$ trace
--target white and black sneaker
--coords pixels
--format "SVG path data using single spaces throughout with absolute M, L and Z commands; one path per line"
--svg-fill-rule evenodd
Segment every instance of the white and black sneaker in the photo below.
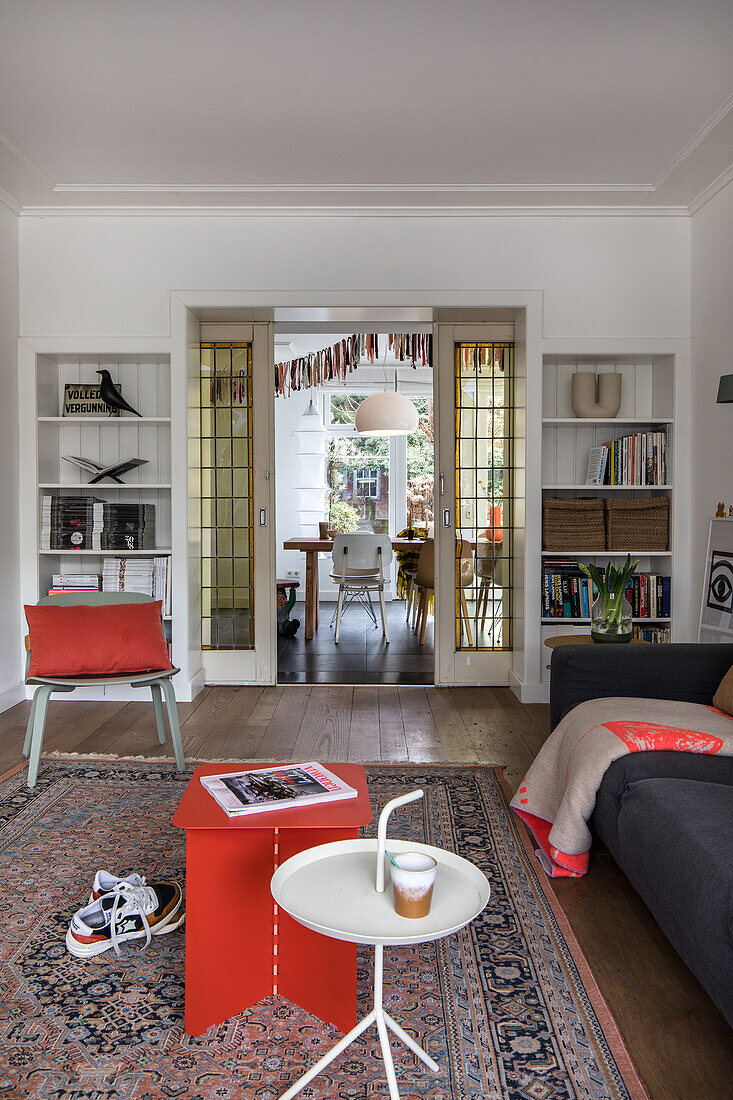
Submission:
M 118 877 L 104 870 L 99 869 L 95 876 L 89 902 L 90 904 L 103 895 L 114 891 L 118 883 L 126 882 L 133 886 L 142 886 L 146 885 L 146 878 L 135 873 L 125 877 Z
M 66 946 L 70 953 L 79 958 L 89 958 L 113 948 L 119 956 L 119 944 L 131 940 L 144 938 L 147 946 L 152 936 L 166 934 L 179 928 L 184 923 L 183 895 L 179 884 L 173 880 L 160 881 L 150 884 L 136 883 L 123 879 L 118 880 L 111 891 L 103 894 L 74 915 L 66 935 Z

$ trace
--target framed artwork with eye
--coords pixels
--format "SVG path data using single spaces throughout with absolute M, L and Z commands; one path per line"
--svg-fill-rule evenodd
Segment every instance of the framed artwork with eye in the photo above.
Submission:
M 698 637 L 698 641 L 710 643 L 733 642 L 733 518 L 716 518 L 711 521 L 709 535 Z

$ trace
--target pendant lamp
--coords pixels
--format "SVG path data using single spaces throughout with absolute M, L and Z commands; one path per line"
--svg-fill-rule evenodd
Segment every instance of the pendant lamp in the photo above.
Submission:
M 357 433 L 363 436 L 395 436 L 412 434 L 418 427 L 418 413 L 413 403 L 405 396 L 397 392 L 397 375 L 395 371 L 395 391 L 384 391 L 370 395 L 360 404 L 356 412 L 354 422 Z

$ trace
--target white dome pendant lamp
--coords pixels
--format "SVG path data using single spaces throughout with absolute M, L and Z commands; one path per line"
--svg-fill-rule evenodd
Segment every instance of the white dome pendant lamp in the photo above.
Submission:
M 397 391 L 397 372 L 395 371 L 395 391 L 383 391 L 368 396 L 359 406 L 356 412 L 354 422 L 357 433 L 363 436 L 395 436 L 412 434 L 418 427 L 418 413 L 411 400 Z

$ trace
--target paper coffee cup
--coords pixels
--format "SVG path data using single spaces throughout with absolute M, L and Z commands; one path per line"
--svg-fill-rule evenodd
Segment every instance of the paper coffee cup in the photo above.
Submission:
M 437 871 L 437 861 L 430 856 L 417 852 L 405 852 L 393 857 L 398 866 L 390 865 L 395 910 L 398 915 L 409 918 L 420 918 L 428 915 L 430 911 L 434 884 Z

